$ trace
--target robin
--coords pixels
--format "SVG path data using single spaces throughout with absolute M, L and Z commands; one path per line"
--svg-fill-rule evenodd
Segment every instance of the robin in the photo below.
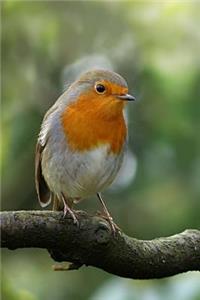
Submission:
M 104 216 L 108 221 L 114 233 L 117 229 L 111 217 L 101 196 L 101 192 L 107 188 L 114 180 L 121 166 L 124 154 L 127 138 L 127 126 L 124 117 L 123 110 L 127 102 L 136 99 L 128 93 L 128 87 L 126 82 L 119 74 L 106 70 L 92 70 L 85 73 L 67 89 L 47 112 L 43 120 L 36 147 L 35 168 L 35 176 L 36 188 L 39 201 L 43 208 L 53 202 L 53 210 L 64 210 L 64 216 L 68 211 L 75 223 L 79 224 L 75 212 L 72 208 L 72 205 L 79 202 L 88 197 L 96 193 L 103 207 Z

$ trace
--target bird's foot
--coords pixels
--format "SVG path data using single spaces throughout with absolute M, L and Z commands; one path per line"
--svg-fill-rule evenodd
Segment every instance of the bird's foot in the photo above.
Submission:
M 64 209 L 63 212 L 64 218 L 68 212 L 69 213 L 73 220 L 73 223 L 77 225 L 78 226 L 79 226 L 79 222 L 76 216 L 75 211 L 72 210 L 72 209 L 67 206 L 69 205 L 64 205 Z
M 113 219 L 110 214 L 108 214 L 101 212 L 97 211 L 97 215 L 100 217 L 101 217 L 106 220 L 109 224 L 111 228 L 111 230 L 114 236 L 115 234 L 116 236 L 117 231 L 119 234 L 121 231 L 120 227 L 114 223 Z
M 63 214 L 64 218 L 66 216 L 67 212 L 69 213 L 73 220 L 73 223 L 77 225 L 78 227 L 79 223 L 74 211 L 69 206 L 67 203 L 67 202 L 63 194 L 62 195 L 62 199 L 64 207 Z

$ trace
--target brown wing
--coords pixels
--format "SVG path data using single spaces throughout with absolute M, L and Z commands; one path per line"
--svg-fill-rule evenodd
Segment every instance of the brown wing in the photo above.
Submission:
M 42 152 L 44 148 L 38 141 L 36 145 L 35 162 L 35 181 L 36 189 L 39 201 L 41 206 L 44 207 L 48 205 L 51 202 L 50 191 L 44 178 L 42 174 L 41 162 L 41 158 Z

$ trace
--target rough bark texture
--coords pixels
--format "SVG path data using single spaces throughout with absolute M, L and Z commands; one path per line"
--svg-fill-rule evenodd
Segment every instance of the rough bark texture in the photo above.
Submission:
M 195 270 L 200 271 L 200 230 L 187 230 L 182 233 L 169 237 L 150 240 L 139 240 L 127 236 L 123 233 L 113 236 L 106 221 L 99 217 L 89 215 L 83 212 L 78 212 L 79 227 L 76 226 L 68 215 L 64 218 L 62 212 L 42 211 L 16 211 L 14 212 L 2 212 L 0 216 L 1 220 L 1 247 L 7 248 L 11 250 L 30 247 L 43 248 L 48 250 L 54 260 L 72 262 L 71 268 L 78 268 L 83 265 L 88 265 L 100 268 L 110 273 L 129 278 L 140 279 L 160 278 L 177 274 L 183 272 Z

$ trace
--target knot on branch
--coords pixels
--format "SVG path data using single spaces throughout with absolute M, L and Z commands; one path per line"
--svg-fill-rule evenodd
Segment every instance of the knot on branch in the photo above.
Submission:
M 112 235 L 110 228 L 108 224 L 106 224 L 100 220 L 98 224 L 97 225 L 97 229 L 95 229 L 96 242 L 99 244 L 105 245 L 108 244 L 111 238 L 111 233 Z

